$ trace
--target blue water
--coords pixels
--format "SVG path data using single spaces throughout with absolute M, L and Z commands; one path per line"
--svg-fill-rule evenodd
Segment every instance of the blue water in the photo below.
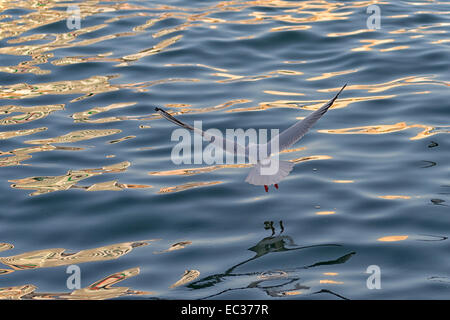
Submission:
M 0 4 L 0 201 L 0 257 L 0 286 L 6 298 L 63 298 L 55 293 L 75 291 L 67 286 L 69 264 L 79 265 L 81 289 L 115 273 L 134 268 L 139 271 L 117 284 L 99 289 L 97 298 L 226 299 L 446 299 L 450 296 L 449 243 L 450 226 L 449 103 L 450 70 L 449 57 L 450 2 L 386 1 L 380 4 L 380 29 L 367 30 L 369 1 L 155 1 L 103 2 L 29 1 Z M 174 113 L 183 121 L 203 120 L 203 128 L 284 129 L 327 102 L 345 82 L 349 84 L 333 107 L 295 147 L 280 157 L 284 160 L 297 160 L 293 172 L 276 188 L 265 189 L 245 183 L 249 168 L 176 165 L 171 160 L 173 124 L 159 117 L 153 110 L 156 105 Z M 380 289 L 369 289 L 367 267 L 374 265 L 379 268 Z M 201 272 L 190 281 L 171 288 L 187 269 Z M 69 29 L 77 11 L 66 12 L 69 4 L 80 8 L 80 29 Z M 115 293 L 114 287 L 125 287 L 129 291 Z M 150 239 L 147 245 L 130 245 Z

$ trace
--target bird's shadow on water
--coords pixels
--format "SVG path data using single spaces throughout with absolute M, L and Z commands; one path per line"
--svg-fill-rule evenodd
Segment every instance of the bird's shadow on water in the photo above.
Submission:
M 348 261 L 356 252 L 352 251 L 335 259 L 325 260 L 318 261 L 312 264 L 280 270 L 276 270 L 248 272 L 240 273 L 234 271 L 238 268 L 252 261 L 262 257 L 270 253 L 275 253 L 290 251 L 298 251 L 306 249 L 324 247 L 342 247 L 342 245 L 336 244 L 322 244 L 303 246 L 297 245 L 289 235 L 283 235 L 284 229 L 283 222 L 279 221 L 280 231 L 276 236 L 276 232 L 273 221 L 265 221 L 265 229 L 271 229 L 272 235 L 264 238 L 255 245 L 247 249 L 256 253 L 254 256 L 228 268 L 225 272 L 208 276 L 187 285 L 188 288 L 196 290 L 210 288 L 223 282 L 232 277 L 247 277 L 255 279 L 245 286 L 225 289 L 221 291 L 204 297 L 199 299 L 207 299 L 216 297 L 228 292 L 256 288 L 263 290 L 266 294 L 272 297 L 282 297 L 297 293 L 301 290 L 308 290 L 311 288 L 301 284 L 298 273 L 304 270 L 320 266 L 342 264 Z M 325 288 L 310 294 L 328 293 L 342 299 L 348 299 Z M 275 280 L 276 284 L 267 283 Z

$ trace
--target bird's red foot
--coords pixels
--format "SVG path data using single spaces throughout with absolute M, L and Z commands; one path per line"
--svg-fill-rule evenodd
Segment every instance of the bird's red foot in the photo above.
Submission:
M 278 184 L 274 184 L 275 188 L 278 189 Z
M 265 190 L 267 193 L 269 189 L 267 185 L 264 185 Z

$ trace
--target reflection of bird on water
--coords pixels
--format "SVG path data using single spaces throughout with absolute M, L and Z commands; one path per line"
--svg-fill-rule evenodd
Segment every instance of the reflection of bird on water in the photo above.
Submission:
M 218 293 L 211 295 L 205 298 L 210 298 L 224 293 L 229 291 L 253 288 L 258 288 L 262 289 L 268 294 L 272 296 L 279 296 L 286 291 L 284 287 L 290 284 L 294 285 L 294 290 L 305 289 L 309 289 L 309 287 L 304 286 L 297 282 L 300 278 L 296 275 L 299 271 L 319 266 L 341 264 L 349 260 L 356 252 L 351 252 L 337 258 L 318 262 L 304 266 L 275 271 L 238 273 L 232 272 L 237 268 L 270 253 L 319 248 L 322 247 L 342 247 L 338 244 L 323 244 L 304 246 L 298 246 L 290 236 L 286 235 L 281 235 L 281 231 L 279 235 L 266 237 L 247 250 L 255 252 L 254 256 L 235 265 L 226 270 L 224 273 L 211 275 L 191 283 L 187 287 L 194 289 L 201 289 L 214 286 L 226 280 L 227 277 L 248 277 L 252 278 L 257 277 L 257 280 L 251 281 L 249 285 L 242 287 L 226 289 Z M 284 282 L 273 285 L 269 285 L 263 286 L 264 282 L 276 279 Z M 322 290 L 316 293 L 324 292 L 333 294 L 339 297 L 344 298 L 328 290 Z M 282 226 L 281 220 L 280 225 Z
M 274 236 L 275 232 L 274 222 L 272 221 L 265 221 L 264 224 L 264 229 L 266 230 L 271 229 L 272 232 L 271 236 Z M 283 223 L 280 219 L 279 223 L 280 227 L 280 234 L 283 233 L 284 229 Z
M 280 152 L 290 147 L 300 140 L 319 119 L 325 114 L 335 101 L 346 86 L 345 84 L 334 97 L 320 108 L 307 116 L 303 120 L 299 121 L 276 136 L 270 142 L 257 144 L 249 142 L 245 147 L 235 141 L 225 139 L 217 135 L 213 135 L 180 121 L 162 109 L 158 107 L 154 109 L 164 118 L 179 126 L 192 131 L 200 135 L 207 140 L 213 145 L 217 146 L 233 156 L 240 156 L 248 160 L 254 164 L 250 172 L 245 181 L 253 185 L 259 185 L 264 186 L 266 192 L 268 192 L 268 186 L 273 185 L 278 189 L 278 183 L 290 174 L 295 163 L 288 161 L 283 161 L 273 158 Z M 273 169 L 275 163 L 276 173 L 268 169 Z M 271 149 L 276 145 L 276 150 Z M 253 155 L 255 159 L 252 159 Z

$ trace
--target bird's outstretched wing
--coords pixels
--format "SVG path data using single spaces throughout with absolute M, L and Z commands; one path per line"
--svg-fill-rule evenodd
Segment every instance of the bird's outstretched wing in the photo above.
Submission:
M 212 135 L 207 132 L 203 131 L 198 128 L 194 127 L 179 120 L 174 117 L 167 112 L 160 108 L 156 107 L 155 110 L 163 117 L 169 121 L 200 135 L 206 140 L 215 145 L 221 148 L 226 152 L 236 155 L 244 155 L 245 157 L 246 152 L 246 148 L 240 144 L 235 141 L 225 139 L 221 136 L 216 135 Z
M 336 95 L 336 96 L 329 101 L 320 108 L 312 113 L 302 120 L 296 123 L 287 129 L 282 132 L 277 136 L 270 141 L 268 146 L 268 150 L 270 150 L 272 144 L 274 139 L 278 139 L 279 152 L 290 147 L 302 138 L 308 131 L 327 111 L 333 104 L 338 97 L 341 92 L 343 91 L 347 84 L 345 84 Z M 269 155 L 272 153 L 269 151 Z

